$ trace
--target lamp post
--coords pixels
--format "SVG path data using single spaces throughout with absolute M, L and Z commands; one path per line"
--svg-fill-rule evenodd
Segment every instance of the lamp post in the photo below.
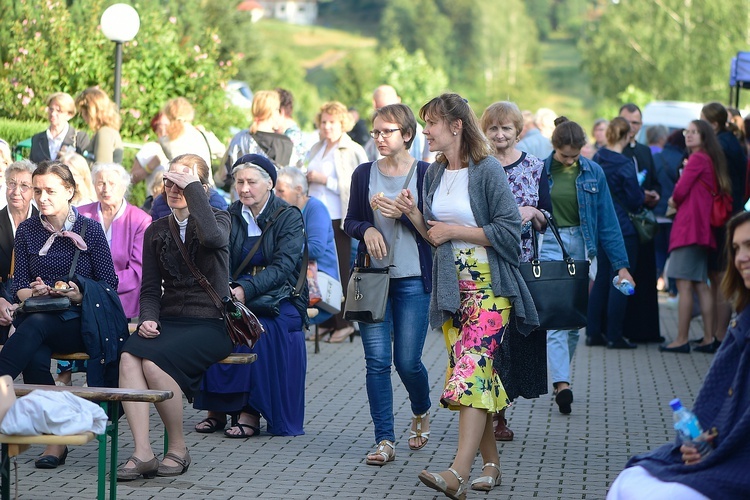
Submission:
M 102 15 L 100 22 L 103 34 L 111 41 L 115 42 L 115 67 L 114 96 L 115 102 L 118 108 L 120 107 L 121 87 L 122 49 L 122 43 L 133 40 L 139 31 L 140 21 L 137 11 L 131 6 L 127 4 L 118 3 L 107 8 Z

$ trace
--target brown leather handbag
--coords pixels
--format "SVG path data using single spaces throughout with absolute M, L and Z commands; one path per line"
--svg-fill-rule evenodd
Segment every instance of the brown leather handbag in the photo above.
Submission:
M 195 266 L 189 257 L 187 250 L 180 237 L 174 216 L 169 218 L 170 231 L 189 269 L 212 300 L 216 306 L 222 313 L 226 329 L 234 345 L 245 345 L 252 348 L 264 331 L 264 328 L 256 316 L 240 301 L 228 296 L 220 299 L 216 291 L 207 279 Z

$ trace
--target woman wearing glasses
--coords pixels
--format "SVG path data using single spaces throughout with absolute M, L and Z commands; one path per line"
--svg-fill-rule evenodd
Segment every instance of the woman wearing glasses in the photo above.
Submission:
M 428 314 L 432 280 L 431 271 L 432 257 L 430 245 L 397 206 L 395 200 L 409 177 L 408 190 L 418 198 L 418 208 L 422 211 L 422 191 L 424 176 L 429 165 L 425 162 L 418 162 L 408 153 L 416 132 L 416 120 L 411 110 L 403 104 L 393 104 L 375 110 L 371 134 L 383 159 L 359 165 L 352 176 L 351 196 L 344 226 L 346 233 L 359 241 L 357 257 L 359 263 L 368 255 L 374 268 L 391 265 L 389 293 L 385 322 L 372 324 L 360 323 L 360 331 L 366 359 L 366 386 L 377 446 L 366 458 L 366 464 L 381 466 L 395 459 L 395 438 L 390 365 L 394 365 L 409 395 L 413 415 L 409 443 L 409 449 L 418 450 L 426 445 L 429 435 L 429 410 L 431 406 L 427 370 L 420 359 L 428 327 Z M 413 165 L 413 176 L 408 177 Z
M 305 162 L 307 169 L 307 178 L 309 186 L 309 195 L 320 199 L 329 211 L 332 221 L 339 263 L 339 272 L 342 284 L 348 283 L 351 257 L 351 238 L 344 232 L 342 223 L 349 204 L 351 177 L 355 168 L 368 160 L 365 150 L 345 133 L 352 128 L 351 117 L 346 106 L 340 102 L 334 101 L 323 104 L 316 120 L 321 140 L 312 147 Z M 330 343 L 340 343 L 355 332 L 351 323 L 344 320 L 343 311 L 320 325 L 321 333 L 331 332 Z
M 57 159 L 61 150 L 68 150 L 82 154 L 88 146 L 90 141 L 88 135 L 82 131 L 78 131 L 67 123 L 76 114 L 76 106 L 74 100 L 68 93 L 58 92 L 50 95 L 46 101 L 46 109 L 50 125 L 48 129 L 33 136 L 31 144 L 30 160 L 37 164 L 43 161 Z

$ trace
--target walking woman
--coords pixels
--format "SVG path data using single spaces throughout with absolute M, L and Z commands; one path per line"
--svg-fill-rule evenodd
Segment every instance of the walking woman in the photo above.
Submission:
M 675 279 L 678 291 L 678 336 L 671 344 L 659 346 L 661 352 L 690 353 L 690 348 L 688 336 L 693 308 L 693 293 L 697 294 L 703 319 L 704 337 L 698 348 L 713 349 L 715 307 L 708 281 L 708 253 L 717 247 L 716 235 L 709 224 L 713 201 L 712 192 L 731 193 L 731 182 L 727 173 L 724 155 L 711 125 L 703 120 L 693 120 L 685 131 L 686 145 L 690 152 L 690 156 L 674 189 L 670 205 L 677 209 L 670 237 L 670 261 L 667 272 L 668 277 Z
M 383 159 L 359 165 L 353 174 L 351 194 L 344 228 L 347 234 L 359 241 L 357 260 L 361 262 L 369 255 L 373 267 L 385 267 L 392 263 L 385 321 L 373 324 L 359 323 L 366 363 L 366 382 L 370 411 L 375 429 L 376 450 L 367 455 L 366 464 L 381 466 L 395 459 L 395 440 L 391 378 L 391 364 L 395 367 L 409 395 L 413 415 L 409 445 L 411 450 L 419 450 L 426 445 L 429 435 L 429 411 L 430 405 L 428 374 L 421 358 L 427 330 L 432 274 L 431 270 L 432 254 L 430 246 L 395 203 L 408 178 L 408 191 L 418 195 L 417 209 L 421 210 L 423 205 L 422 190 L 425 173 L 429 165 L 425 162 L 418 162 L 408 153 L 416 132 L 416 120 L 411 109 L 402 103 L 385 106 L 375 111 L 371 135 Z
M 512 307 L 521 333 L 526 335 L 538 325 L 536 309 L 519 271 L 521 216 L 501 165 L 492 155 L 493 150 L 481 130 L 477 119 L 466 100 L 457 94 L 447 93 L 433 99 L 420 109 L 420 116 L 426 123 L 424 132 L 431 151 L 440 153 L 425 175 L 424 188 L 424 218 L 419 219 L 414 196 L 408 193 L 400 194 L 400 203 L 413 207 L 408 216 L 425 238 L 437 247 L 433 267 L 433 287 L 430 308 L 430 322 L 433 328 L 442 328 L 449 354 L 449 363 L 445 388 L 441 396 L 441 405 L 459 411 L 458 450 L 450 468 L 438 474 L 422 470 L 419 477 L 424 484 L 453 498 L 465 497 L 472 464 L 479 448 L 484 463 L 483 474 L 471 484 L 475 489 L 489 490 L 499 483 L 501 475 L 498 452 L 494 437 L 492 415 L 508 406 L 508 400 L 493 359 L 505 332 Z
M 604 172 L 598 164 L 581 156 L 581 150 L 586 143 L 586 136 L 580 125 L 562 116 L 555 120 L 556 127 L 552 135 L 553 153 L 545 161 L 545 169 L 550 189 L 554 218 L 567 251 L 574 260 L 592 259 L 597 256 L 599 247 L 605 252 L 612 269 L 617 273 L 620 280 L 627 279 L 635 286 L 635 282 L 629 272 L 627 254 Z M 579 339 L 579 330 L 547 330 L 547 358 L 554 389 L 555 401 L 561 413 L 570 414 L 574 394 L 570 388 L 570 364 Z M 562 250 L 555 238 L 545 238 L 540 251 L 540 260 L 562 260 Z
M 606 132 L 606 145 L 599 149 L 592 159 L 603 168 L 614 204 L 615 211 L 626 249 L 629 265 L 633 267 L 637 265 L 639 241 L 635 228 L 628 216 L 628 212 L 637 212 L 644 203 L 644 194 L 639 185 L 633 161 L 622 154 L 623 149 L 629 141 L 630 124 L 623 117 L 616 117 L 608 124 Z M 587 345 L 606 345 L 611 349 L 630 349 L 638 346 L 623 337 L 623 322 L 629 297 L 622 294 L 612 286 L 612 279 L 615 273 L 605 251 L 600 247 L 597 252 L 597 275 L 590 293 L 588 306 Z
M 124 388 L 170 390 L 175 397 L 155 405 L 169 435 L 169 447 L 161 462 L 154 455 L 149 438 L 149 404 L 138 402 L 122 403 L 133 435 L 135 451 L 117 471 L 118 480 L 180 475 L 188 470 L 191 460 L 184 438 L 182 393 L 192 402 L 205 371 L 232 351 L 232 344 L 219 311 L 206 291 L 193 275 L 178 246 L 173 232 L 178 233 L 195 265 L 206 277 L 221 297 L 228 296 L 230 217 L 228 213 L 211 207 L 208 200 L 209 168 L 201 156 L 186 154 L 174 158 L 164 176 L 166 195 L 172 214 L 153 223 L 145 232 L 143 258 L 143 277 L 140 295 L 140 321 L 136 333 L 130 336 L 124 346 L 120 364 L 120 386 Z
M 544 166 L 543 161 L 518 149 L 519 135 L 523 128 L 523 114 L 514 102 L 495 102 L 485 110 L 480 120 L 482 128 L 495 149 L 494 156 L 502 165 L 522 219 L 521 250 L 521 262 L 530 262 L 533 252 L 532 230 L 543 232 L 546 228 L 547 222 L 542 211 L 552 212 L 548 184 L 543 176 Z M 515 327 L 515 322 L 511 321 L 496 358 L 504 387 L 510 401 L 522 397 L 531 399 L 547 393 L 546 330 L 535 330 L 528 335 L 521 335 Z M 496 441 L 511 441 L 514 437 L 513 431 L 508 427 L 504 409 L 494 416 L 495 428 L 494 432 Z

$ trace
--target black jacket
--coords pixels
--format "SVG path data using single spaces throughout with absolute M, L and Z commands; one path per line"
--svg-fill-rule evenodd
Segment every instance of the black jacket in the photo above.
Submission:
M 737 138 L 730 132 L 726 130 L 718 133 L 717 138 L 724 153 L 726 160 L 727 169 L 732 185 L 733 208 L 732 213 L 734 214 L 743 210 L 745 202 L 745 190 L 747 170 L 747 158 L 744 149 Z
M 236 282 L 242 286 L 247 300 L 287 283 L 294 289 L 301 269 L 305 239 L 304 224 L 301 212 L 295 207 L 290 206 L 271 191 L 267 205 L 259 217 L 257 222 L 261 228 L 265 228 L 270 217 L 280 207 L 289 207 L 279 214 L 275 223 L 268 229 L 264 231 L 260 248 L 268 264 L 265 268 L 250 279 L 240 279 Z M 231 219 L 231 227 L 229 248 L 230 252 L 230 273 L 235 274 L 237 268 L 242 262 L 242 249 L 247 236 L 247 223 L 241 214 L 242 206 L 241 201 L 236 201 L 229 208 Z M 307 326 L 308 289 L 306 279 L 300 296 L 289 299 L 299 312 L 304 326 Z
M 32 138 L 30 154 L 30 160 L 35 163 L 39 163 L 46 160 L 51 160 L 49 150 L 49 142 L 45 131 L 35 134 Z M 70 125 L 67 133 L 62 143 L 62 147 L 69 146 L 74 146 L 77 153 L 83 155 L 83 151 L 87 148 L 90 142 L 89 136 L 84 131 L 78 131 Z

